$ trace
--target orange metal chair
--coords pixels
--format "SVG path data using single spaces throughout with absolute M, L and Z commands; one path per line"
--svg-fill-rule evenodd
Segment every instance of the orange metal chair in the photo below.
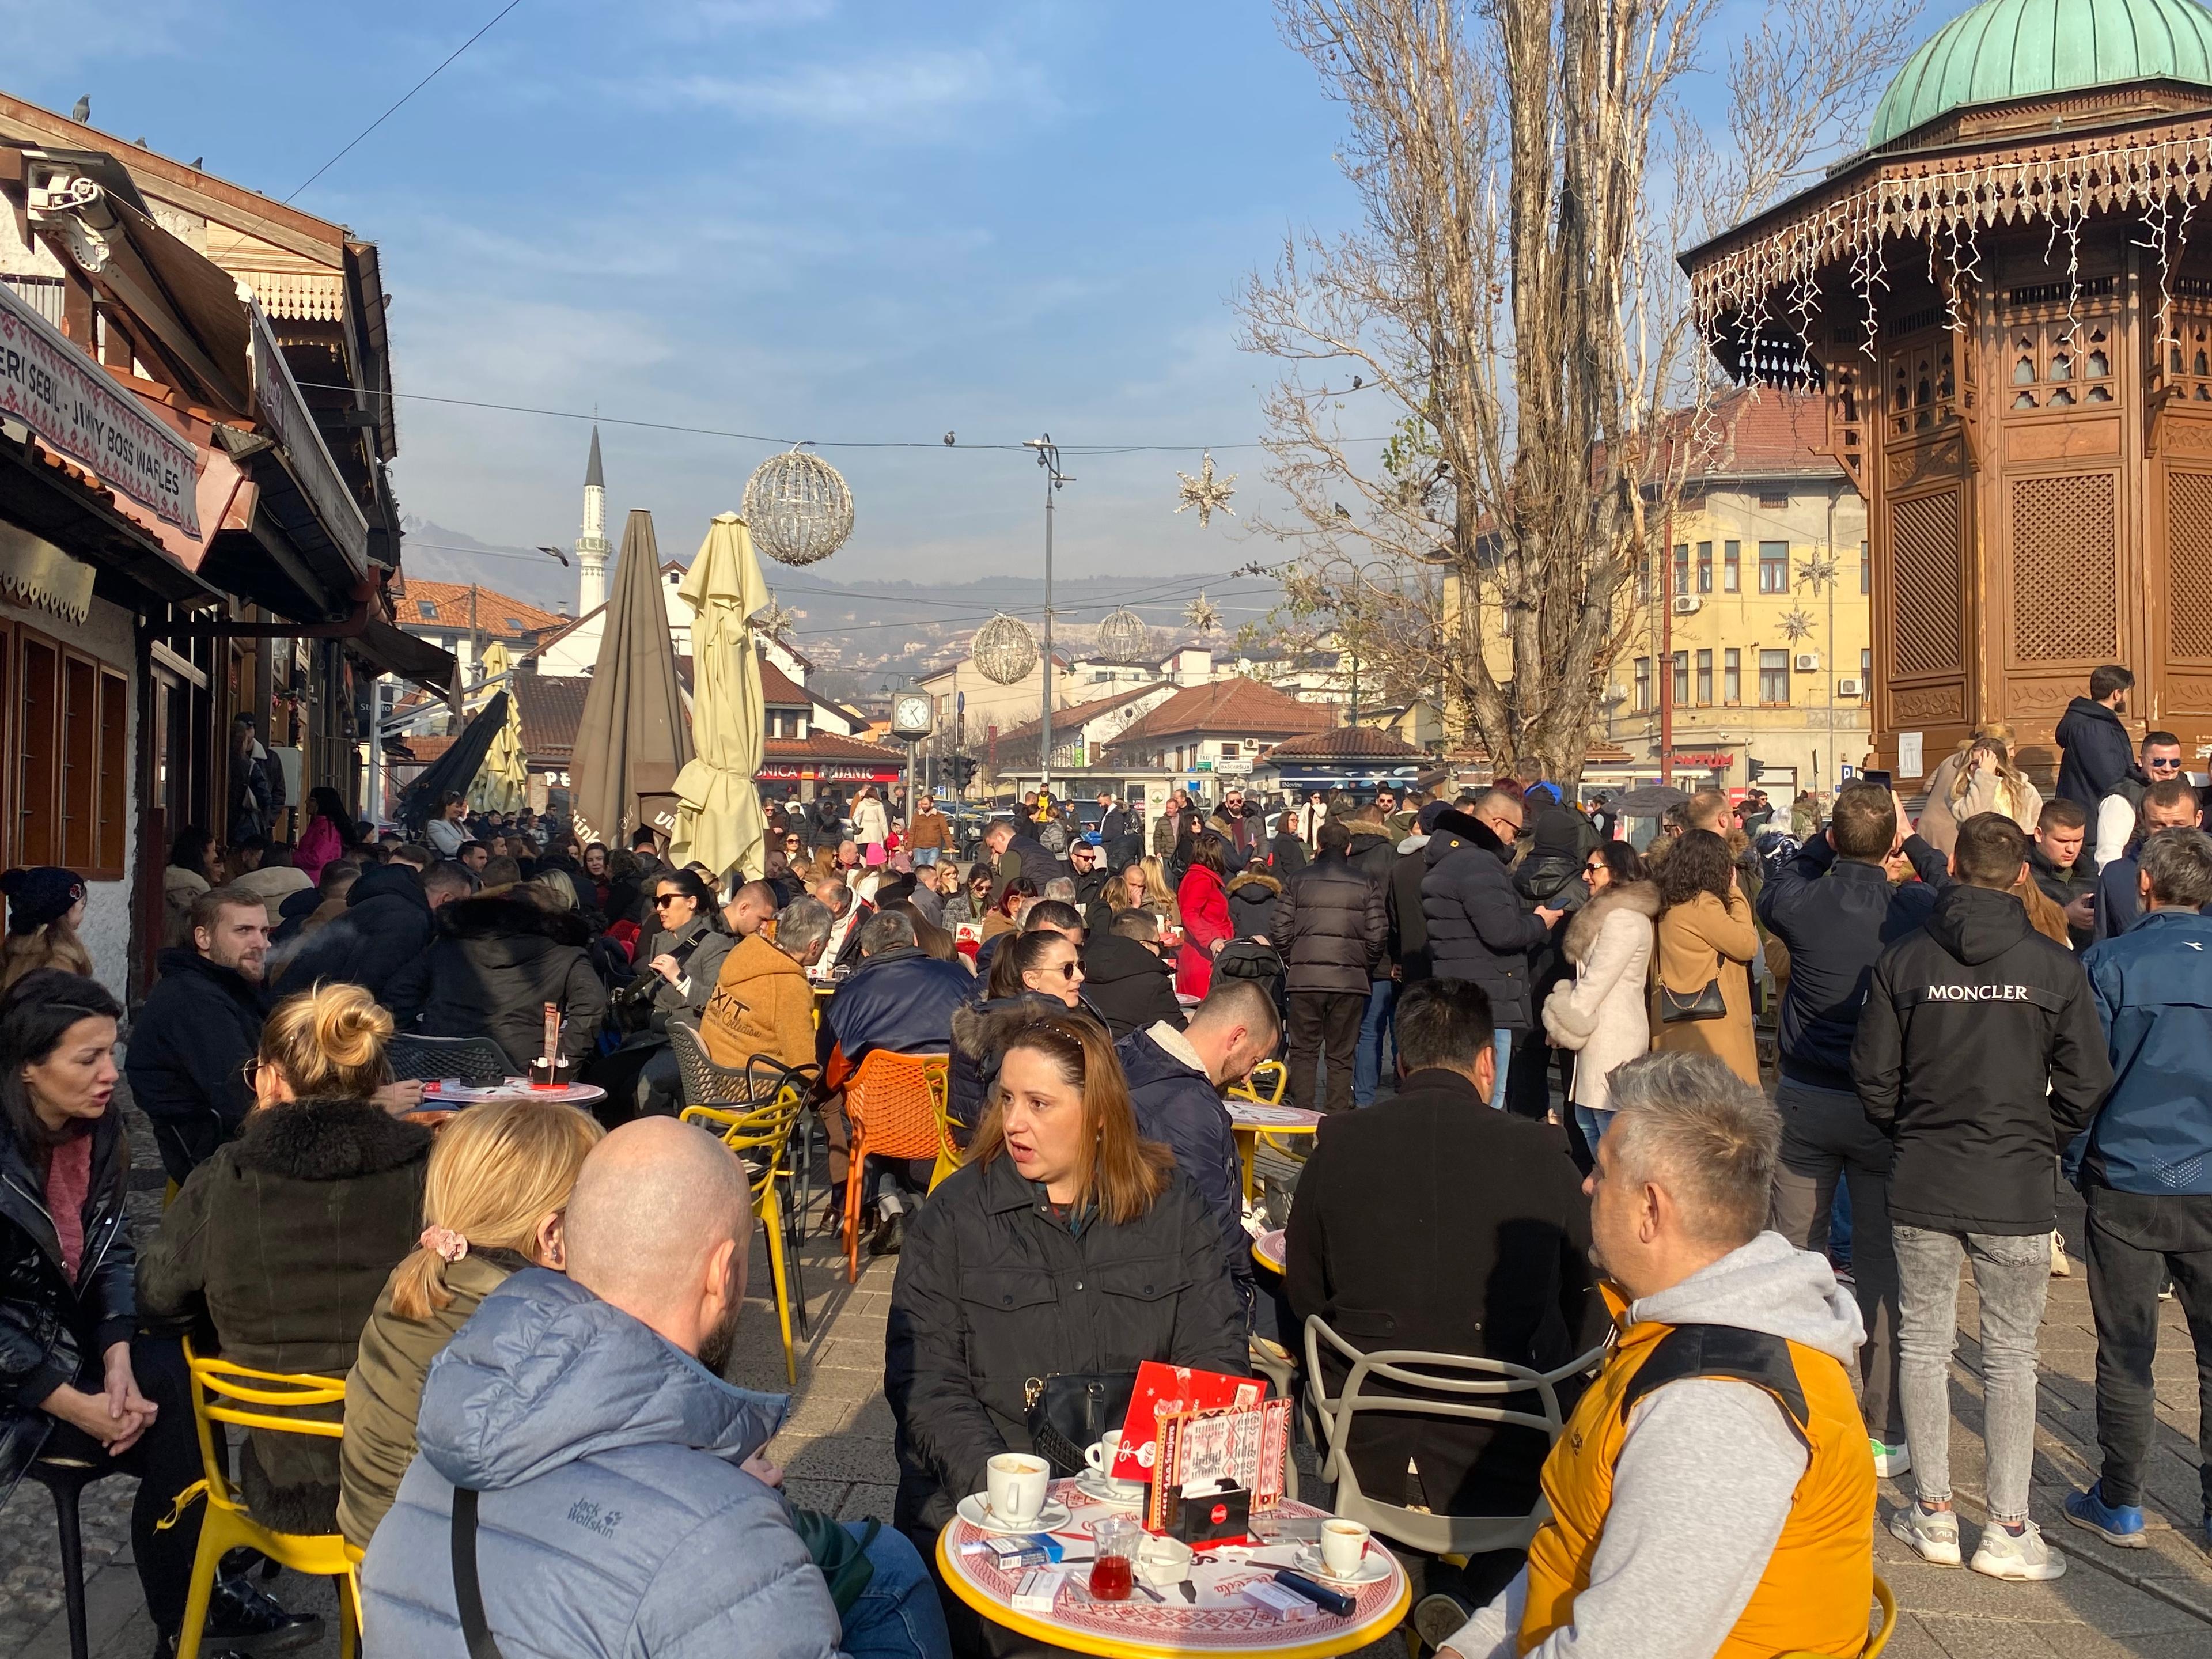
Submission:
M 938 1161 L 940 1170 L 950 1149 L 945 1129 L 949 1101 L 949 1056 L 903 1054 L 879 1049 L 867 1054 L 845 1087 L 845 1111 L 851 1133 L 843 1219 L 843 1240 L 850 1283 L 857 1280 L 859 1238 L 858 1215 L 866 1158 L 871 1156 Z

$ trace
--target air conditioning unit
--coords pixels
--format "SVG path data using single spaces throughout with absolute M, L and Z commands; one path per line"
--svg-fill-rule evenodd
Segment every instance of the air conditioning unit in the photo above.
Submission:
M 1694 595 L 1676 595 L 1672 601 L 1673 614 L 1685 616 L 1695 614 L 1702 606 L 1702 599 Z
M 1820 659 L 1817 653 L 1799 653 L 1795 655 L 1794 663 L 1795 671 L 1800 672 L 1817 672 L 1820 667 Z
M 1837 683 L 1837 695 L 1841 697 L 1856 699 L 1865 696 L 1865 688 L 1863 682 L 1855 678 L 1843 678 Z

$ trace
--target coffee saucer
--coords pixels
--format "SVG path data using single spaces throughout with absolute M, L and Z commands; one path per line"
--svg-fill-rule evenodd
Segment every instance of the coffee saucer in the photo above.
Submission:
M 1087 1472 L 1074 1477 L 1075 1489 L 1086 1499 L 1115 1507 L 1135 1509 L 1144 1503 L 1144 1487 L 1138 1484 L 1109 1482 L 1094 1473 Z
M 1297 1571 L 1333 1585 L 1361 1586 L 1379 1582 L 1389 1576 L 1389 1569 L 1378 1547 L 1370 1547 L 1353 1572 L 1348 1575 L 1337 1574 L 1328 1568 L 1317 1547 L 1301 1547 L 1295 1559 L 1294 1567 Z
M 1048 1498 L 1036 1517 L 1024 1523 L 1016 1524 L 995 1516 L 988 1508 L 987 1494 L 975 1493 L 962 1498 L 956 1508 L 958 1517 L 977 1528 L 994 1534 L 1018 1534 L 1054 1531 L 1070 1525 L 1073 1516 L 1068 1506 Z

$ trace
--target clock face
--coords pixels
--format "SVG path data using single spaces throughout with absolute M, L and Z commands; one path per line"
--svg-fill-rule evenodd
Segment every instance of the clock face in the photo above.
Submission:
M 928 696 L 921 694 L 903 694 L 893 700 L 891 725 L 894 732 L 904 736 L 919 736 L 927 734 L 933 724 L 933 702 Z

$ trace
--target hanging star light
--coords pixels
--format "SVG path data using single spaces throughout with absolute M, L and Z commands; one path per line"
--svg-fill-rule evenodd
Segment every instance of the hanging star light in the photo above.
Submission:
M 1187 606 L 1184 614 L 1185 621 L 1200 635 L 1210 634 L 1219 627 L 1219 613 L 1203 592 Z
M 769 605 L 755 614 L 755 630 L 764 637 L 779 640 L 791 629 L 798 618 L 797 613 L 782 606 L 771 592 Z
M 1801 609 L 1793 611 L 1781 618 L 1781 626 L 1787 637 L 1793 642 L 1802 641 L 1814 631 L 1815 621 L 1806 612 Z
M 1182 482 L 1179 490 L 1180 503 L 1175 511 L 1178 515 L 1188 508 L 1196 507 L 1201 528 L 1209 526 L 1212 514 L 1217 510 L 1235 517 L 1234 511 L 1227 504 L 1235 493 L 1233 486 L 1238 475 L 1232 474 L 1217 480 L 1211 451 L 1204 453 L 1200 473 L 1194 478 L 1188 473 L 1177 471 Z

